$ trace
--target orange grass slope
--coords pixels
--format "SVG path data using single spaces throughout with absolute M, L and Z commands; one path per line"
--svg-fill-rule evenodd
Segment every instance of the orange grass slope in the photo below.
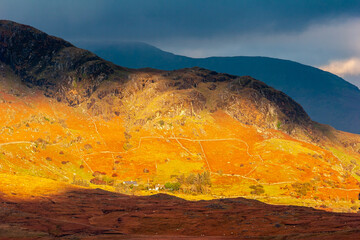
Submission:
M 115 117 L 110 120 L 92 116 L 81 108 L 73 108 L 45 97 L 23 86 L 19 89 L 5 87 L 10 77 L 12 82 L 19 80 L 14 76 L 9 76 L 6 81 L 2 81 L 1 125 L 1 171 L 12 179 L 11 175 L 19 176 L 10 184 L 6 181 L 1 182 L 14 190 L 23 192 L 24 188 L 15 187 L 24 184 L 29 176 L 47 178 L 70 183 L 80 179 L 89 182 L 99 172 L 102 178 L 112 179 L 112 183 L 135 179 L 140 184 L 163 185 L 167 182 L 172 182 L 184 174 L 210 172 L 212 184 L 209 196 L 243 196 L 259 198 L 269 202 L 301 204 L 307 199 L 316 199 L 333 204 L 330 200 L 340 203 L 347 200 L 349 208 L 352 200 L 356 199 L 358 191 L 358 180 L 341 168 L 342 162 L 331 152 L 321 147 L 294 138 L 280 131 L 272 129 L 261 129 L 255 126 L 242 124 L 220 109 L 214 113 L 202 112 L 197 116 L 182 116 L 179 124 L 177 115 L 171 118 L 161 116 L 148 122 L 142 128 L 135 124 L 131 126 L 120 117 Z M 49 184 L 40 185 L 31 195 L 43 194 L 45 189 L 54 188 L 55 193 L 65 186 L 44 181 Z M 253 194 L 251 186 L 263 186 L 264 192 Z M 313 202 L 308 202 L 316 207 L 324 204 Z M 21 95 L 11 93 L 15 91 L 23 91 Z M 28 188 L 31 193 L 34 188 Z
M 0 48 L 5 53 L 1 64 L 0 95 L 0 172 L 9 175 L 16 175 L 20 185 L 22 176 L 31 176 L 91 187 L 100 187 L 112 190 L 148 194 L 166 187 L 175 194 L 194 199 L 214 197 L 246 196 L 273 203 L 307 205 L 337 211 L 357 211 L 360 174 L 359 135 L 344 133 L 312 121 L 300 105 L 284 94 L 251 77 L 239 77 L 199 68 L 183 69 L 169 72 L 150 69 L 135 70 L 121 68 L 103 60 L 87 51 L 76 48 L 69 43 L 23 25 L 0 21 L 3 39 Z M 49 60 L 43 67 L 39 62 L 43 57 L 44 53 Z M 45 52 L 40 51 L 45 43 L 49 45 Z M 126 180 L 140 186 L 128 186 Z M 13 61 L 14 54 L 23 62 Z M 27 48 L 32 48 L 32 56 L 28 54 Z M 54 189 L 62 185 L 54 184 Z

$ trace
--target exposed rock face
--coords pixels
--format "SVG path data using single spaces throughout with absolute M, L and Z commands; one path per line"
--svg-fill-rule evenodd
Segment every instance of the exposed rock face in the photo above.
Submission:
M 240 77 L 232 75 L 219 73 L 201 68 L 193 68 L 168 72 L 162 75 L 167 76 L 179 82 L 177 89 L 187 89 L 196 88 L 201 83 L 210 83 L 208 89 L 216 93 L 217 83 L 226 83 L 226 87 L 223 92 L 223 94 L 217 101 L 218 108 L 225 108 L 232 116 L 245 123 L 260 125 L 268 127 L 277 128 L 274 124 L 275 118 L 284 125 L 295 124 L 306 126 L 311 122 L 309 117 L 301 106 L 285 94 L 270 87 L 264 83 L 249 76 Z M 262 116 L 262 123 L 249 119 L 254 113 L 244 111 L 246 106 L 243 106 L 244 103 L 257 109 Z M 241 102 L 238 100 L 246 100 Z M 290 128 L 286 130 L 292 130 Z M 213 98 L 214 96 L 209 96 Z

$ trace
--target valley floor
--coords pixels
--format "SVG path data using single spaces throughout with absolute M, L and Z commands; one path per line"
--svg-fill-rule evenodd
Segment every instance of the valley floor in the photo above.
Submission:
M 2 180 L 0 200 L 0 239 L 142 239 L 146 238 L 167 239 L 292 239 L 356 239 L 360 233 L 360 214 L 348 213 L 333 213 L 306 207 L 270 205 L 254 200 L 239 198 L 193 201 L 188 201 L 177 197 L 164 194 L 159 194 L 148 196 L 139 196 L 119 194 L 99 189 L 86 189 L 50 180 L 44 179 L 42 184 L 40 180 L 27 192 L 30 186 L 25 184 L 8 192 L 4 186 L 6 182 Z M 55 188 L 52 184 L 61 184 Z M 57 192 L 51 190 L 57 188 Z

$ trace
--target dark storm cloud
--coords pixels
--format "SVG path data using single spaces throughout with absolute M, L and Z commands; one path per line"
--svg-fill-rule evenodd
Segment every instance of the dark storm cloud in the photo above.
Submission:
M 302 31 L 312 24 L 347 17 L 360 16 L 360 1 L 324 0 L 291 0 L 261 0 L 249 0 L 245 1 L 233 0 L 128 0 L 64 0 L 60 1 L 50 0 L 0 0 L 0 18 L 12 20 L 31 25 L 52 34 L 71 40 L 79 41 L 84 40 L 135 40 L 149 42 L 165 38 L 182 39 L 189 37 L 201 39 L 205 38 L 235 36 L 257 33 L 265 34 L 297 32 Z
M 320 66 L 325 69 L 331 69 L 335 72 L 342 71 L 343 76 L 351 76 L 352 82 L 360 86 L 360 74 L 354 76 L 352 68 L 344 68 L 353 59 L 360 59 L 360 0 L 354 0 L 172 0 L 0 0 L 0 19 L 6 19 L 33 26 L 52 35 L 64 38 L 79 47 L 88 48 L 100 45 L 115 44 L 119 41 L 137 41 L 150 43 L 162 49 L 175 53 L 194 57 L 247 55 L 252 56 L 267 56 L 288 59 L 315 66 Z M 334 62 L 339 64 L 334 68 Z

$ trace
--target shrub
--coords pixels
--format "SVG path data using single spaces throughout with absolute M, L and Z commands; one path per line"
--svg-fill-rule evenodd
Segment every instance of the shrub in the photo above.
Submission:
M 295 182 L 297 183 L 292 184 L 292 188 L 293 187 L 295 192 L 299 195 L 302 196 L 306 196 L 308 191 L 312 188 L 311 187 L 310 183 L 301 183 Z
M 196 175 L 193 173 L 192 173 L 186 178 L 185 182 L 186 180 L 186 183 L 190 185 L 195 184 L 196 180 Z
M 128 134 L 130 133 L 124 132 L 125 139 L 128 140 L 132 138 L 132 135 Z
M 92 145 L 90 144 L 85 144 L 84 147 L 87 151 L 88 150 L 92 149 Z
M 343 169 L 346 171 L 352 172 L 351 171 L 356 167 L 352 164 L 347 165 L 343 166 Z
M 250 193 L 254 195 L 260 195 L 265 193 L 265 191 L 262 185 L 258 184 L 260 185 L 252 185 L 248 187 L 251 189 L 253 190 Z
M 73 180 L 72 184 L 81 186 L 85 187 L 89 187 L 89 185 L 90 185 L 88 181 L 83 179 L 76 179 L 75 175 L 73 178 Z
M 178 191 L 180 188 L 181 184 L 178 182 L 172 183 L 168 182 L 164 185 L 165 189 L 172 191 Z
M 178 177 L 177 178 L 177 182 L 184 187 L 182 187 L 183 192 L 192 193 L 196 194 L 197 193 L 208 193 L 211 186 L 210 172 L 204 172 L 202 173 L 196 173 L 198 174 L 191 173 L 186 177 L 184 174 Z
M 107 182 L 103 180 L 96 178 L 94 178 L 90 180 L 91 183 L 97 185 L 107 185 Z
M 128 142 L 126 142 L 125 144 L 124 142 L 123 149 L 126 151 L 130 150 L 133 146 Z

